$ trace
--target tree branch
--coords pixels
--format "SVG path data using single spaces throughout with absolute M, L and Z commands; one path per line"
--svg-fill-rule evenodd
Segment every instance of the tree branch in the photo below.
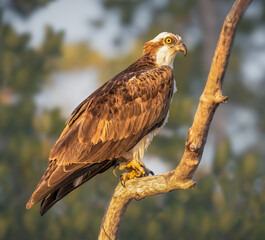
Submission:
M 221 91 L 223 79 L 225 74 L 237 26 L 246 9 L 252 0 L 237 0 L 234 4 L 227 16 L 224 22 L 208 77 L 205 88 L 200 98 L 200 102 L 191 128 L 189 129 L 188 136 L 186 141 L 184 154 L 179 164 L 175 170 L 161 175 L 145 177 L 137 179 L 127 180 L 125 189 L 120 183 L 116 188 L 106 213 L 103 219 L 98 239 L 118 239 L 121 220 L 129 204 L 132 199 L 141 199 L 146 197 L 179 189 L 189 189 L 195 186 L 196 182 L 192 180 L 194 174 L 200 162 L 203 152 L 211 122 L 215 112 L 220 103 L 226 103 L 229 98 L 223 96 Z

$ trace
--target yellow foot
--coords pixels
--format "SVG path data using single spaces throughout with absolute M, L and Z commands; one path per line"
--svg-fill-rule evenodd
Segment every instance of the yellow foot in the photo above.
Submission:
M 134 170 L 131 171 L 127 173 L 123 173 L 120 177 L 120 181 L 122 186 L 125 187 L 125 182 L 128 180 L 138 177 L 142 176 L 141 175 L 140 173 Z
M 145 169 L 145 165 L 141 162 L 140 162 L 135 159 L 134 159 L 127 164 L 128 165 L 123 165 L 119 167 L 120 170 L 124 170 L 126 168 L 129 172 L 133 170 L 134 170 L 140 173 L 140 175 L 143 175 L 143 177 L 146 173 Z
M 136 161 L 138 160 L 134 159 L 127 164 L 128 165 L 123 165 L 119 167 L 120 170 L 124 170 L 126 168 L 128 172 L 129 173 L 126 173 L 122 174 L 120 178 L 121 183 L 125 188 L 125 182 L 130 179 L 132 179 L 138 177 L 148 176 L 150 174 L 154 175 L 154 173 L 144 166 L 146 165 L 140 161 Z

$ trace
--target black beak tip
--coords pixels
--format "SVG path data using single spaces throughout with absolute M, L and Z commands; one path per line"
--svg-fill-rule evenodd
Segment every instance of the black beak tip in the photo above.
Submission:
M 184 58 L 187 54 L 187 49 L 185 44 L 183 42 L 183 48 Z

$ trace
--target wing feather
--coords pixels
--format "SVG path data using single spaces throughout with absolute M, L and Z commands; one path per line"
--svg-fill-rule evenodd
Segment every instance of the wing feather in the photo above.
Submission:
M 135 73 L 120 74 L 105 84 L 93 93 L 76 108 L 67 120 L 67 125 L 65 129 L 50 152 L 50 163 L 48 168 L 28 203 L 27 207 L 30 207 L 43 198 L 75 180 L 84 174 L 90 166 L 108 161 L 116 161 L 135 146 L 143 137 L 155 128 L 161 126 L 167 114 L 169 106 L 169 102 L 173 93 L 173 76 L 171 68 L 167 66 L 163 66 Z M 103 164 L 102 167 L 90 168 L 90 175 L 93 176 L 99 171 L 103 171 Z M 75 189 L 72 187 L 67 187 L 64 193 L 68 192 L 69 189 Z M 112 164 L 104 164 L 104 169 Z

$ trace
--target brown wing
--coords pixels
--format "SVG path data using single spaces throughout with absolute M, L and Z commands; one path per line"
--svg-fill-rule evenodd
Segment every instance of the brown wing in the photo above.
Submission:
M 78 106 L 70 116 L 66 127 L 50 153 L 50 161 L 49 166 L 27 205 L 27 209 L 48 195 L 70 184 L 72 186 L 72 190 L 86 181 L 98 173 L 107 170 L 106 166 L 110 167 L 114 165 L 118 158 L 131 149 L 141 140 L 141 138 L 154 129 L 162 125 L 168 111 L 170 102 L 173 92 L 173 77 L 171 68 L 167 66 L 162 67 L 135 73 L 120 74 L 102 86 Z M 79 183 L 76 179 L 84 178 Z

